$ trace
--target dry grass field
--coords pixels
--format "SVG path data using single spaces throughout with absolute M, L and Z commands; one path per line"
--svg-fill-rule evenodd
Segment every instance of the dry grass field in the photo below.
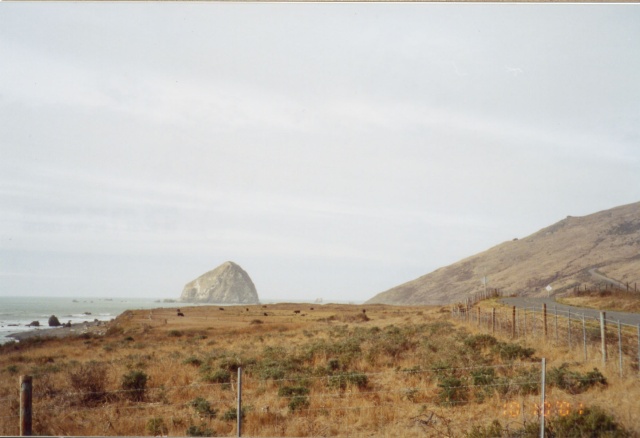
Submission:
M 592 289 L 585 291 L 577 291 L 565 294 L 556 301 L 570 305 L 605 310 L 640 313 L 640 292 L 617 289 L 611 289 L 603 290 Z
M 556 436 L 588 436 L 586 429 L 609 428 L 609 436 L 640 436 L 640 379 L 636 363 L 630 360 L 621 378 L 614 363 L 603 368 L 598 361 L 583 362 L 581 352 L 542 341 L 517 342 L 452 318 L 447 307 L 401 307 L 381 305 L 339 305 L 283 304 L 263 306 L 211 307 L 181 307 L 184 317 L 177 316 L 175 308 L 125 312 L 110 324 L 106 334 L 60 339 L 33 339 L 0 347 L 0 435 L 19 434 L 19 375 L 33 375 L 33 428 L 36 435 L 109 435 L 236 436 L 237 370 L 242 368 L 243 436 L 461 437 L 539 436 L 540 358 L 547 358 L 547 423 Z

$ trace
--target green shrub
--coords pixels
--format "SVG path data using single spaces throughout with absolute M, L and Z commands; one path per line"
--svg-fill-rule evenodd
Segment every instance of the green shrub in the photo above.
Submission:
M 476 401 L 480 403 L 484 401 L 485 397 L 489 395 L 493 392 L 493 386 L 488 385 L 493 385 L 496 379 L 495 370 L 494 368 L 480 368 L 471 371 L 472 383 L 476 387 L 474 392 L 475 394 Z
M 164 422 L 163 418 L 159 417 L 155 417 L 148 420 L 146 425 L 146 429 L 149 434 L 153 436 L 164 436 L 168 435 L 168 428 Z
M 447 361 L 441 361 L 435 362 L 433 365 L 431 370 L 435 373 L 437 377 L 442 378 L 440 377 L 445 377 L 450 375 L 452 370 L 452 365 Z
M 493 383 L 495 379 L 495 368 L 479 368 L 471 371 L 473 385 L 478 386 L 489 385 Z
M 438 403 L 445 406 L 452 406 L 461 403 L 466 402 L 468 398 L 468 388 L 464 387 L 461 379 L 454 377 L 444 377 L 439 381 L 438 386 L 440 389 L 438 393 Z
M 350 372 L 348 373 L 340 374 L 329 377 L 328 384 L 330 388 L 345 390 L 349 385 L 358 387 L 360 389 L 365 389 L 368 385 L 368 378 L 365 374 L 357 372 Z
M 491 335 L 483 334 L 468 337 L 464 340 L 464 344 L 468 347 L 476 351 L 478 351 L 484 348 L 492 347 L 498 343 L 497 339 Z
M 584 374 L 574 371 L 568 370 L 568 364 L 564 363 L 559 367 L 551 369 L 547 374 L 547 380 L 549 384 L 555 386 L 573 394 L 581 393 L 596 385 L 607 386 L 607 381 L 603 374 L 596 368 L 591 371 Z
M 539 394 L 540 390 L 540 371 L 533 369 L 523 369 L 518 371 L 515 377 L 515 382 L 516 387 L 515 389 L 518 394 L 523 395 L 535 395 Z
M 469 438 L 491 438 L 502 437 L 504 429 L 501 424 L 498 420 L 494 420 L 489 426 L 473 426 L 470 432 L 467 432 L 466 437 Z
M 227 421 L 233 421 L 237 420 L 237 408 L 232 408 L 223 414 L 222 419 L 222 420 Z M 241 411 L 242 418 L 246 417 L 245 416 L 245 411 L 244 407 Z
M 376 337 L 376 346 L 384 355 L 395 359 L 401 356 L 403 353 L 415 350 L 418 344 L 412 337 L 414 328 L 410 327 L 402 329 L 394 326 L 390 326 L 385 329 L 382 334 Z
M 212 419 L 217 415 L 217 411 L 211 407 L 210 403 L 206 399 L 199 397 L 189 402 L 189 406 L 193 407 L 194 409 L 200 416 Z
M 309 407 L 310 404 L 307 396 L 295 395 L 290 401 L 288 405 L 288 407 L 292 412 L 297 410 L 310 408 Z
M 146 384 L 149 378 L 145 372 L 138 370 L 133 370 L 122 376 L 122 388 L 125 392 L 125 396 L 131 400 L 136 401 L 143 401 L 145 396 Z
M 246 358 L 235 356 L 233 357 L 226 357 L 222 358 L 219 364 L 219 368 L 227 370 L 232 373 L 237 373 L 238 369 L 242 368 L 245 370 L 255 365 L 258 361 L 254 358 Z
M 198 367 L 202 365 L 202 360 L 194 356 L 190 356 L 183 361 L 183 364 L 188 365 L 192 365 Z
M 327 370 L 330 372 L 339 370 L 341 367 L 339 359 L 335 358 L 331 358 L 333 359 L 329 359 L 327 363 Z
M 301 386 L 295 387 L 284 386 L 284 387 L 279 388 L 278 392 L 278 396 L 283 397 L 304 396 L 309 394 L 309 389 Z
M 304 358 L 309 358 L 310 356 L 304 354 L 300 356 L 290 352 L 282 347 L 265 347 L 263 351 L 263 357 L 261 361 L 252 360 L 252 366 L 257 372 L 261 379 L 265 380 L 268 379 L 278 380 L 282 379 L 286 376 L 294 375 L 303 370 Z
M 508 343 L 501 343 L 501 342 L 494 345 L 493 350 L 498 353 L 502 360 L 509 361 L 517 359 L 521 359 L 522 360 L 531 358 L 535 352 L 534 348 L 529 348 L 523 347 L 518 344 Z
M 171 330 L 168 332 L 168 336 L 173 337 L 180 337 L 184 334 L 181 331 L 177 330 Z
M 614 438 L 631 437 L 630 433 L 616 423 L 615 419 L 600 408 L 596 407 L 586 408 L 581 412 L 576 411 L 564 417 L 557 417 L 550 421 L 548 426 L 549 432 L 546 436 L 553 437 L 579 438 L 588 437 L 607 437 Z
M 231 383 L 231 373 L 228 371 L 223 369 L 219 369 L 211 373 L 205 373 L 203 376 L 203 380 L 210 383 Z
M 191 425 L 186 431 L 186 436 L 193 437 L 214 437 L 215 435 L 213 429 L 207 428 L 203 425 L 199 426 Z

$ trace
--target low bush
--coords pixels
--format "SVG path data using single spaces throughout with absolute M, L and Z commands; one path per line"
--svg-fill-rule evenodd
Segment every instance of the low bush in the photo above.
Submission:
M 308 409 L 310 404 L 307 396 L 297 395 L 293 397 L 292 398 L 288 404 L 288 408 L 293 412 L 297 410 L 306 409 Z
M 122 376 L 122 381 L 121 386 L 124 391 L 125 397 L 135 401 L 143 401 L 145 396 L 146 384 L 149 378 L 147 374 L 143 371 L 137 370 L 133 370 Z
M 107 369 L 104 364 L 96 362 L 89 362 L 81 366 L 76 369 L 72 369 L 68 374 L 69 381 L 72 387 L 78 394 L 77 400 L 86 405 L 93 405 L 105 401 L 107 397 L 106 387 L 109 381 L 107 374 Z
M 186 365 L 191 365 L 197 367 L 201 366 L 202 364 L 202 360 L 194 356 L 191 356 L 187 358 L 181 362 Z
M 596 368 L 584 374 L 574 371 L 569 370 L 569 366 L 565 363 L 559 367 L 551 369 L 547 374 L 547 380 L 549 384 L 555 386 L 573 394 L 581 393 L 596 385 L 607 386 L 607 381 L 603 374 Z
M 210 383 L 231 383 L 231 373 L 227 370 L 219 369 L 212 372 L 207 372 L 203 374 L 203 380 Z
M 475 386 L 474 391 L 476 402 L 482 403 L 486 397 L 493 393 L 494 388 L 493 385 L 496 381 L 495 368 L 479 368 L 471 371 L 472 384 Z
M 535 349 L 531 348 L 523 347 L 521 345 L 512 343 L 504 343 L 500 342 L 494 345 L 493 350 L 495 352 L 499 355 L 502 360 L 509 361 L 518 359 L 523 360 L 531 358 L 535 352 Z
M 464 435 L 468 438 L 499 438 L 503 436 L 504 429 L 501 424 L 498 420 L 494 420 L 489 426 L 473 426 L 471 430 Z
M 211 407 L 211 404 L 205 399 L 201 397 L 198 397 L 190 402 L 189 401 L 189 406 L 193 407 L 196 412 L 202 417 L 209 419 L 213 419 L 217 415 L 217 411 Z
M 192 425 L 187 428 L 185 435 L 191 437 L 212 437 L 216 436 L 213 430 L 204 426 L 205 425 L 198 426 Z
M 558 416 L 550 418 L 546 421 L 544 436 L 548 438 L 623 438 L 632 437 L 631 433 L 619 425 L 614 418 L 598 407 L 593 407 L 573 412 L 566 416 Z M 504 427 L 498 420 L 494 420 L 489 426 L 474 426 L 465 434 L 466 438 L 509 438 L 513 437 L 534 438 L 540 436 L 540 426 L 538 422 L 528 422 L 522 428 L 514 430 Z
M 351 372 L 347 373 L 330 376 L 328 380 L 328 384 L 330 388 L 345 390 L 349 386 L 355 386 L 361 389 L 365 389 L 368 385 L 368 378 L 365 374 L 357 372 Z
M 152 436 L 164 436 L 168 435 L 168 428 L 165 423 L 163 417 L 156 417 L 150 418 L 147 422 L 146 427 L 146 431 Z
M 495 379 L 495 368 L 477 368 L 479 369 L 472 370 L 471 373 L 473 385 L 478 386 L 489 385 L 493 383 Z
M 278 389 L 278 396 L 283 397 L 304 396 L 309 394 L 309 389 L 301 386 L 293 387 L 288 386 L 284 386 Z
M 498 343 L 497 339 L 491 335 L 483 334 L 472 336 L 467 337 L 464 341 L 464 345 L 476 351 L 482 350 L 483 348 L 492 347 Z
M 222 419 L 222 420 L 227 421 L 233 421 L 237 420 L 237 408 L 231 408 L 223 414 Z M 244 407 L 241 411 L 241 415 L 243 419 L 245 416 L 245 410 Z
M 461 379 L 454 377 L 445 377 L 439 380 L 438 386 L 440 389 L 438 393 L 438 401 L 440 405 L 447 406 L 454 406 L 454 405 L 466 402 L 468 398 L 468 387 L 463 386 L 463 382 Z
M 567 416 L 554 418 L 549 423 L 547 436 L 551 438 L 559 437 L 568 438 L 599 437 L 619 438 L 628 437 L 632 435 L 617 423 L 613 417 L 605 412 L 600 407 L 594 407 L 586 408 L 581 412 L 573 412 Z

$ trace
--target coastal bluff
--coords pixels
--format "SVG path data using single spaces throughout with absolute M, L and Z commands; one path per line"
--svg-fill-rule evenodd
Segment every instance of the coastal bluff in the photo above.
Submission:
M 248 274 L 237 264 L 231 261 L 227 261 L 216 268 L 203 274 L 194 280 L 185 285 L 180 298 L 181 302 L 228 304 L 255 304 L 259 303 L 259 298 L 254 284 Z

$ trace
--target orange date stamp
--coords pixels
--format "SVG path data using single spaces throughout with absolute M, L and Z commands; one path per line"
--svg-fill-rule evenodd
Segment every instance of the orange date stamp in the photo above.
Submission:
M 583 415 L 584 411 L 584 407 L 582 403 L 572 403 L 562 400 L 555 401 L 545 401 L 544 406 L 544 415 L 546 418 L 554 416 L 564 417 L 576 412 L 579 415 Z M 527 408 L 521 403 L 513 401 L 512 402 L 508 402 L 503 405 L 503 416 L 510 418 L 517 418 Z M 533 404 L 531 413 L 535 416 L 539 416 L 542 412 L 541 405 L 534 403 Z

